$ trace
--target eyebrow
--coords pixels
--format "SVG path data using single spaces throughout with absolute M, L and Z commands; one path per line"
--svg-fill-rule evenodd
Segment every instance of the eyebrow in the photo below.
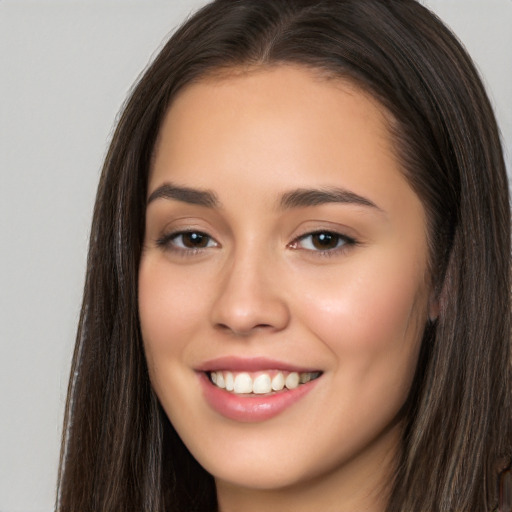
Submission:
M 285 193 L 281 198 L 280 203 L 281 209 L 288 209 L 306 207 L 318 206 L 323 204 L 334 203 L 351 204 L 373 208 L 381 212 L 383 211 L 372 201 L 364 197 L 345 189 L 336 188 L 312 189 L 299 189 Z
M 368 199 L 355 193 L 342 188 L 332 187 L 319 189 L 311 189 L 301 188 L 284 193 L 279 200 L 279 207 L 283 210 L 318 206 L 323 204 L 334 203 L 350 204 L 372 208 L 382 212 L 382 211 L 375 203 Z M 151 193 L 147 201 L 147 205 L 160 198 L 180 201 L 186 203 L 211 208 L 218 208 L 222 205 L 213 191 L 180 186 L 169 183 L 165 183 Z
M 201 206 L 212 208 L 218 207 L 220 204 L 215 193 L 210 191 L 174 185 L 170 183 L 165 183 L 152 192 L 147 201 L 147 205 L 159 198 L 170 199 Z

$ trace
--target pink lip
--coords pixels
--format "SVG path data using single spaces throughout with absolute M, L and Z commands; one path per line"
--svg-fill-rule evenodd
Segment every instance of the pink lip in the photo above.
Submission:
M 292 390 L 287 390 L 268 395 L 238 395 L 219 388 L 210 381 L 205 372 L 198 373 L 204 396 L 210 407 L 218 413 L 226 418 L 240 422 L 259 422 L 271 419 L 293 405 L 307 395 L 315 386 L 319 379 L 303 384 Z M 243 370 L 254 371 L 244 367 Z M 257 369 L 262 369 L 261 364 Z
M 195 369 L 198 371 L 205 372 L 218 370 L 235 371 L 243 371 L 252 372 L 268 370 L 294 371 L 300 373 L 318 371 L 318 369 L 300 367 L 276 360 L 261 357 L 249 358 L 242 358 L 230 356 L 213 359 L 205 362 Z

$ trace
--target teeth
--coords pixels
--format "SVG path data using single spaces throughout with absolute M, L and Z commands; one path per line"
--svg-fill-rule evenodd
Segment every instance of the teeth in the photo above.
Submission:
M 280 391 L 284 388 L 285 384 L 284 375 L 280 372 L 276 374 L 276 375 L 272 380 L 271 387 L 272 385 L 272 390 L 276 391 Z
M 304 384 L 310 381 L 311 379 L 311 374 L 307 373 L 302 373 L 304 374 L 300 374 L 299 378 L 299 382 L 300 384 Z
M 267 374 L 262 374 L 255 378 L 252 387 L 252 392 L 256 394 L 261 394 L 270 393 L 272 389 L 270 376 Z
M 251 377 L 248 373 L 241 373 L 236 376 L 234 383 L 234 392 L 238 394 L 245 394 L 253 392 L 253 385 Z
M 226 372 L 225 377 L 225 388 L 229 391 L 233 391 L 234 389 L 234 381 L 233 374 L 230 372 Z M 217 372 L 220 373 L 222 372 Z
M 286 377 L 285 381 L 285 385 L 287 389 L 294 389 L 298 387 L 299 383 L 299 374 L 296 372 L 292 372 Z
M 218 387 L 237 394 L 266 394 L 281 391 L 285 388 L 289 390 L 296 389 L 299 385 L 307 383 L 319 377 L 321 372 L 302 372 L 304 373 L 275 371 L 269 372 L 259 372 L 254 376 L 246 372 L 235 373 L 228 371 L 216 371 L 210 373 L 211 382 Z M 270 373 L 275 374 L 271 377 Z
M 224 376 L 222 372 L 215 372 L 216 374 L 216 385 L 220 388 L 225 388 L 226 386 Z

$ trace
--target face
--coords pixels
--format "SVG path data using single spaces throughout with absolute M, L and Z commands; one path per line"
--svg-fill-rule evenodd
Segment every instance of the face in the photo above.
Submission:
M 215 477 L 217 485 L 257 489 L 278 489 L 315 481 L 370 481 L 393 456 L 399 435 L 401 410 L 411 385 L 428 308 L 426 221 L 422 204 L 403 177 L 386 124 L 386 113 L 372 98 L 346 82 L 323 79 L 303 68 L 284 66 L 204 81 L 189 86 L 177 96 L 162 125 L 149 178 L 145 241 L 139 273 L 139 312 L 151 382 L 171 422 L 195 458 Z

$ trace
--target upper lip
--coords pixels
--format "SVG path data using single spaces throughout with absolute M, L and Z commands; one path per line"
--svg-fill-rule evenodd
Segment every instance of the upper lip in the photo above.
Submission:
M 242 358 L 234 356 L 224 356 L 205 361 L 196 368 L 197 371 L 207 372 L 223 370 L 230 371 L 243 371 L 252 372 L 270 370 L 277 370 L 302 373 L 309 372 L 319 371 L 318 368 L 305 367 L 274 359 L 264 357 Z

